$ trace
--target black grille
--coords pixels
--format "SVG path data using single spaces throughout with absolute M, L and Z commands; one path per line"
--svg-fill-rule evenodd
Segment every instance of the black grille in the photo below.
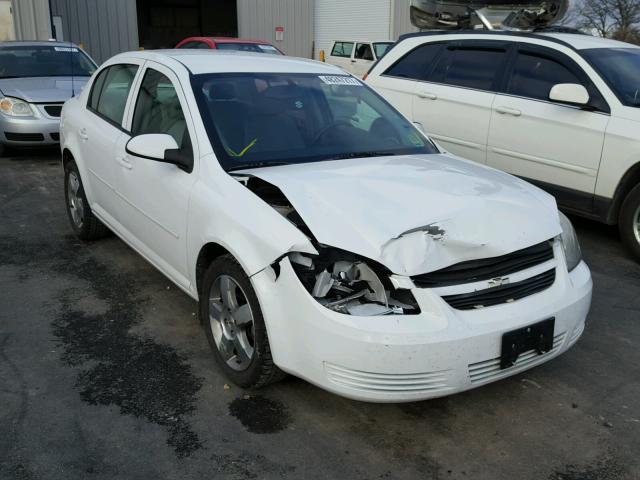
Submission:
M 453 295 L 441 297 L 454 308 L 460 310 L 469 310 L 479 308 L 492 306 L 512 302 L 540 292 L 550 287 L 555 282 L 555 269 L 554 269 L 520 282 L 486 289 L 466 294 Z
M 50 133 L 51 139 L 55 141 L 59 141 L 60 139 L 60 134 L 57 132 L 53 132 L 55 133 Z
M 61 117 L 62 105 L 47 105 L 43 107 L 47 114 L 53 117 Z
M 40 141 L 44 141 L 44 135 L 40 133 L 19 133 L 5 132 L 5 136 L 7 140 L 12 141 L 22 141 L 27 142 Z
M 412 277 L 415 285 L 420 288 L 433 288 L 477 282 L 515 273 L 545 262 L 554 258 L 552 243 L 547 241 L 531 247 L 503 256 L 465 262 L 433 272 Z

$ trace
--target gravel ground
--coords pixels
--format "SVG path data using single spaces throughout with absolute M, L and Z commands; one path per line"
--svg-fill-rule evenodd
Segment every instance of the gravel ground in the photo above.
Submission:
M 229 385 L 217 369 L 195 315 L 197 305 L 115 236 L 88 245 L 73 238 L 64 210 L 61 168 L 55 151 L 31 151 L 0 160 L 0 479 L 145 479 L 150 478 L 293 479 L 532 479 L 597 480 L 640 479 L 640 266 L 631 260 L 621 246 L 615 229 L 579 219 L 574 219 L 595 284 L 593 305 L 585 335 L 571 351 L 547 364 L 506 381 L 447 398 L 404 405 L 363 404 L 337 397 L 293 377 L 255 394 Z

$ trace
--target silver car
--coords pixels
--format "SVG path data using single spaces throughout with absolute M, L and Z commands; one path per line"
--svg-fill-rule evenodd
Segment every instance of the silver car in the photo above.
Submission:
M 77 46 L 67 42 L 41 41 L 35 42 L 0 42 L 0 156 L 7 146 L 15 147 L 52 145 L 59 143 L 59 122 L 63 103 L 74 95 L 78 94 L 96 68 L 95 62 Z

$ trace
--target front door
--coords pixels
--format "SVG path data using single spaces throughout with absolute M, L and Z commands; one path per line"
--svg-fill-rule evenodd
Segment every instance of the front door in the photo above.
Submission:
M 580 67 L 562 53 L 536 46 L 525 46 L 520 48 L 507 75 L 506 93 L 497 95 L 494 104 L 488 146 L 488 164 L 494 167 L 530 180 L 546 184 L 553 193 L 559 194 L 558 200 L 564 206 L 590 210 L 590 198 L 594 192 L 603 146 L 606 128 L 609 122 L 608 107 L 605 101 Z M 583 84 L 591 95 L 589 108 L 583 108 L 554 102 L 549 99 L 550 90 L 555 84 Z
M 196 177 L 197 160 L 193 172 L 185 171 L 174 165 L 138 157 L 126 152 L 126 142 L 121 142 L 118 148 L 118 157 L 121 167 L 118 172 L 117 187 L 127 206 L 127 214 L 123 222 L 130 235 L 135 246 L 166 274 L 184 288 L 189 288 L 186 249 L 186 240 L 189 196 Z M 198 158 L 193 146 L 194 131 L 184 95 L 177 78 L 171 70 L 153 62 L 147 62 L 138 88 L 128 121 L 132 137 L 144 134 L 160 133 L 172 135 L 183 152 Z

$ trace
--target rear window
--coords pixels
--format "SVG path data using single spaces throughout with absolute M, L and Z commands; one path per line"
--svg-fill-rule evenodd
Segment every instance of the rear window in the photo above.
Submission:
M 336 42 L 333 47 L 331 52 L 331 56 L 342 57 L 351 57 L 354 45 L 354 42 Z
M 224 43 L 216 43 L 216 48 L 220 50 L 228 50 L 246 52 L 273 54 L 277 55 L 281 54 L 276 48 L 271 45 L 258 44 L 244 43 L 231 43 L 226 42 Z
M 443 47 L 443 44 L 437 44 L 429 43 L 418 47 L 408 53 L 388 69 L 384 74 L 392 76 L 418 80 L 425 80 L 428 72 L 432 66 L 434 61 Z
M 430 77 L 431 81 L 450 85 L 489 91 L 493 89 L 494 83 L 506 56 L 505 50 L 497 48 L 491 48 L 471 47 L 467 48 L 449 47 L 444 52 Z

